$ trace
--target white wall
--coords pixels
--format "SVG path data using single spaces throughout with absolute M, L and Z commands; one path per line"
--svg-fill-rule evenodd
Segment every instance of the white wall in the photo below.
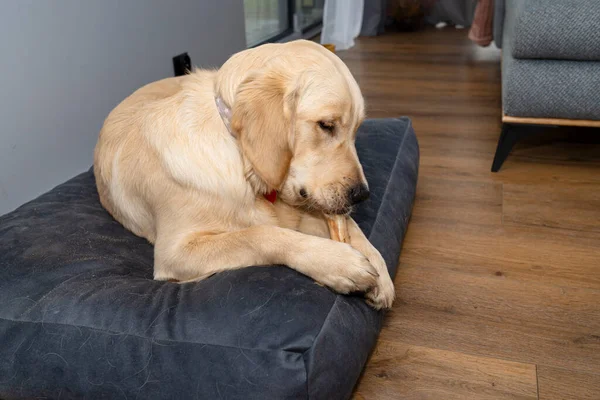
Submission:
M 113 107 L 134 90 L 146 83 L 173 75 L 172 57 L 185 51 L 189 52 L 193 66 L 212 67 L 221 65 L 230 54 L 245 48 L 243 0 L 0 0 L 0 216 L 71 177 L 88 169 L 93 164 L 93 149 L 103 120 Z

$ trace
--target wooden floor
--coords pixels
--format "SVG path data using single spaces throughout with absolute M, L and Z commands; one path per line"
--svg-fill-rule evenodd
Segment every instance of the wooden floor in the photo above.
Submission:
M 499 50 L 474 46 L 466 39 L 467 32 L 451 29 L 413 33 L 394 33 L 375 38 L 361 38 L 353 49 L 338 53 L 349 66 L 363 89 L 370 117 L 411 116 L 421 148 L 420 172 L 416 201 L 395 280 L 398 300 L 386 317 L 380 339 L 356 389 L 354 399 L 600 399 L 600 144 L 599 130 L 547 129 L 519 144 L 497 175 L 489 172 L 501 124 Z

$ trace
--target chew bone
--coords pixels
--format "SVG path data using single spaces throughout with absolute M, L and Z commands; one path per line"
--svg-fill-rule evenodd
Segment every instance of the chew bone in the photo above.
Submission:
M 347 221 L 347 216 L 343 215 L 325 215 L 328 225 L 331 239 L 340 242 L 346 243 L 350 243 L 350 238 L 348 230 Z

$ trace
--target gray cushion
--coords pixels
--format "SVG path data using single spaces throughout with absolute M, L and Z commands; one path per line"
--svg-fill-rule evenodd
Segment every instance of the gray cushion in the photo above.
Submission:
M 375 342 L 385 314 L 369 308 L 360 296 L 342 296 L 315 284 L 311 279 L 283 266 L 254 267 L 218 274 L 201 282 L 184 284 L 152 281 L 153 249 L 149 243 L 127 231 L 106 213 L 99 203 L 92 172 L 88 171 L 0 218 L 0 398 L 207 399 L 348 399 Z M 382 254 L 393 277 L 415 196 L 419 155 L 417 141 L 408 118 L 364 121 L 357 136 L 357 148 L 373 195 L 357 209 L 354 216 L 362 230 Z
M 509 116 L 523 117 L 600 120 L 600 62 L 586 62 L 551 60 L 516 60 L 506 53 L 503 71 L 503 102 L 504 112 Z
M 596 61 L 600 61 L 600 0 L 527 0 L 525 6 L 519 15 L 515 27 L 512 54 L 516 59 L 550 59 Z

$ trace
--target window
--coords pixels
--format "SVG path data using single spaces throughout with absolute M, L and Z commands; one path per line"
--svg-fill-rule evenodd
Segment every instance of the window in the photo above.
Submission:
M 300 28 L 302 32 L 306 32 L 313 29 L 318 27 L 322 24 L 324 4 L 324 0 L 297 0 L 297 16 L 298 14 Z
M 250 47 L 269 41 L 273 41 L 293 33 L 293 19 L 290 18 L 292 10 L 288 0 L 244 0 L 244 7 L 246 30 L 246 38 L 247 46 Z
M 268 42 L 273 42 L 301 36 L 307 33 L 316 33 L 322 23 L 324 0 L 244 0 L 244 8 L 247 46 L 252 47 Z

